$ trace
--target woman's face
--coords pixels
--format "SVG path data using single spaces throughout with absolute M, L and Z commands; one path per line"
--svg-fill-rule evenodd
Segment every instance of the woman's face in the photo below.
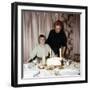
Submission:
M 56 25 L 55 27 L 55 31 L 56 33 L 60 33 L 60 32 L 62 28 L 60 25 Z
M 44 37 L 40 37 L 40 39 L 39 40 L 41 45 L 44 45 L 45 43 L 45 38 Z

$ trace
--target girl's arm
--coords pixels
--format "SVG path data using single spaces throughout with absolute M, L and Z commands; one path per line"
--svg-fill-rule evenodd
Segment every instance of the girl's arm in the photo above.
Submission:
M 34 59 L 35 61 L 35 59 L 37 56 L 37 49 L 39 48 L 35 47 L 32 51 L 30 55 L 29 63 L 30 61 L 31 63 Z

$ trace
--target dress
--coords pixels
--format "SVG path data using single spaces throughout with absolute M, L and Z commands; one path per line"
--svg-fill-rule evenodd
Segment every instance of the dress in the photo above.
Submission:
M 64 31 L 59 32 L 61 33 L 56 33 L 55 30 L 51 30 L 48 37 L 46 41 L 46 44 L 50 44 L 49 45 L 54 52 L 55 54 L 59 56 L 59 48 L 64 47 L 68 46 L 67 45 L 67 39 Z
M 49 45 L 47 44 L 46 44 L 42 46 L 40 44 L 36 46 L 32 51 L 30 55 L 30 59 L 29 60 L 30 62 L 35 60 L 37 57 L 39 60 L 38 59 L 39 63 L 41 59 L 42 61 L 43 56 L 47 57 L 45 58 L 49 57 L 50 51 L 51 49 Z M 52 50 L 52 56 L 54 56 L 54 52 Z

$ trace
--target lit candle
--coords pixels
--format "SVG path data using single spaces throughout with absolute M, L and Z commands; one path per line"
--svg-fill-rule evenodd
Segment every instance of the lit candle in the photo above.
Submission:
M 42 64 L 45 65 L 46 64 L 45 57 L 44 55 L 42 58 Z
M 62 58 L 61 47 L 59 50 L 60 58 Z

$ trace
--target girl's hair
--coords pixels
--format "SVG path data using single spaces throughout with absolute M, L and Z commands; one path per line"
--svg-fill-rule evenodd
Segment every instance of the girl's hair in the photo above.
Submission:
M 40 43 L 40 38 L 42 38 L 42 36 L 45 40 L 46 42 L 46 36 L 42 34 L 40 34 L 38 38 L 38 43 Z

